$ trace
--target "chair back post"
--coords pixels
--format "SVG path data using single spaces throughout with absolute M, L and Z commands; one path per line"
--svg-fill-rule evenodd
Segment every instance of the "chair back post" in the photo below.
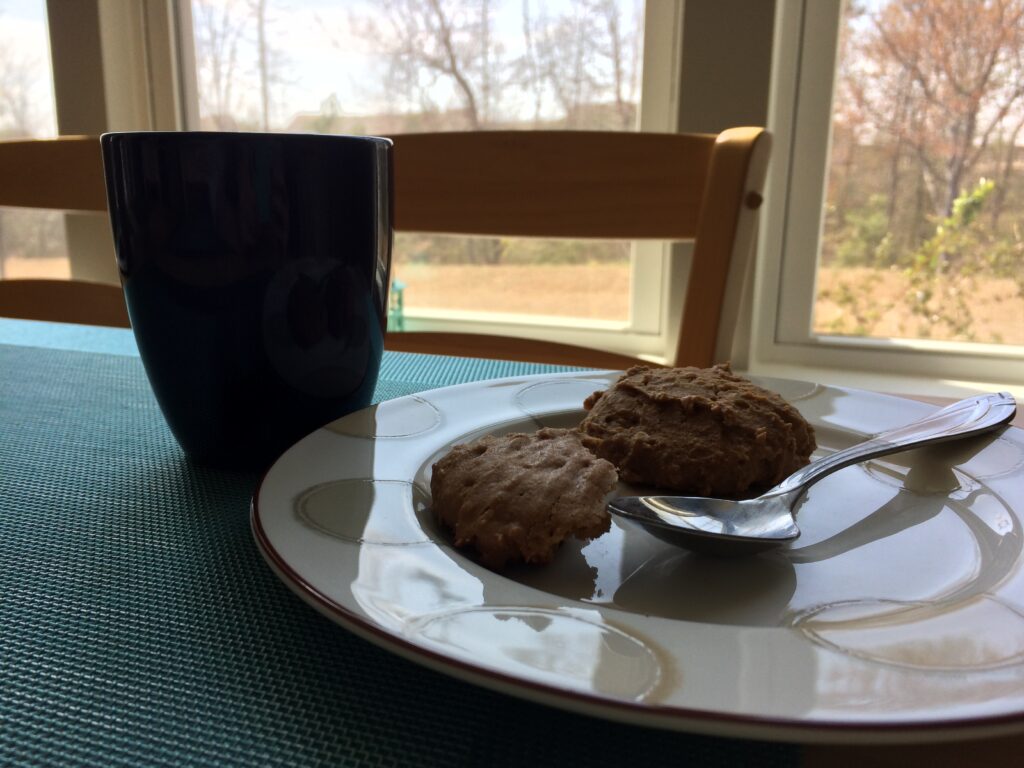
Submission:
M 762 202 L 770 145 L 770 136 L 763 128 L 743 127 L 729 129 L 718 135 L 711 158 L 695 240 L 679 337 L 673 364 L 706 367 L 728 358 L 737 322 L 744 284 L 747 280 L 756 232 L 757 210 Z

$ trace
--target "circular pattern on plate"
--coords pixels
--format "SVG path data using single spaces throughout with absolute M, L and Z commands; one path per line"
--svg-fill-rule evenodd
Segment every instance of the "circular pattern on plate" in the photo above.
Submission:
M 503 674 L 516 673 L 541 681 L 630 700 L 642 700 L 656 688 L 661 676 L 661 666 L 655 653 L 641 640 L 613 626 L 557 609 L 511 607 L 479 607 L 443 613 L 416 623 L 412 630 L 418 638 L 473 659 L 479 664 L 501 670 Z
M 867 473 L 878 481 L 920 493 L 947 493 L 961 489 L 968 491 L 978 488 L 980 479 L 1004 476 L 1024 467 L 1024 450 L 1010 440 L 985 434 L 979 437 L 918 448 L 870 461 L 860 466 Z
M 565 426 L 560 423 L 553 423 L 559 412 L 569 411 L 582 412 L 584 400 L 596 391 L 606 389 L 617 379 L 617 375 L 602 374 L 598 376 L 549 380 L 528 384 L 517 391 L 514 396 L 515 403 L 524 412 L 534 418 L 540 426 Z
M 435 406 L 418 396 L 408 396 L 384 402 L 343 417 L 325 426 L 327 430 L 341 435 L 371 438 L 400 438 L 420 435 L 438 427 L 441 422 L 441 414 Z
M 807 399 L 826 391 L 825 387 L 816 383 L 797 380 L 791 380 L 757 376 L 748 377 L 757 385 L 775 392 L 785 400 L 791 403 Z
M 813 641 L 843 653 L 883 664 L 927 670 L 958 672 L 993 669 L 1021 663 L 1024 659 L 1024 617 L 1017 611 L 995 600 L 983 596 L 967 603 L 954 606 L 890 601 L 857 601 L 821 606 L 806 613 L 793 625 Z
M 775 554 L 779 562 L 751 566 L 741 579 L 706 588 L 714 573 L 697 555 L 666 551 L 632 531 L 564 548 L 556 562 L 528 578 L 490 572 L 454 550 L 428 513 L 426 489 L 431 457 L 472 436 L 532 427 L 539 419 L 579 419 L 581 399 L 616 375 L 572 373 L 464 384 L 393 402 L 428 418 L 412 428 L 402 417 L 389 425 L 372 414 L 312 434 L 287 451 L 268 472 L 253 502 L 253 532 L 266 559 L 299 594 L 342 625 L 380 645 L 443 672 L 528 699 L 616 719 L 702 732 L 771 739 L 845 741 L 852 737 L 945 738 L 1024 727 L 1024 660 L 1021 656 L 1024 591 L 1020 502 L 1004 489 L 1019 481 L 1020 467 L 991 485 L 985 450 L 966 478 L 978 486 L 943 492 L 935 481 L 910 491 L 904 483 L 870 482 L 854 467 L 831 476 L 812 489 L 800 510 L 805 546 Z M 770 380 L 786 397 L 808 401 L 802 410 L 824 439 L 823 450 L 834 450 L 905 421 L 905 400 L 853 390 Z M 370 512 L 344 511 L 354 493 L 368 498 Z M 386 437 L 412 436 L 407 440 L 372 440 L 380 421 Z M 751 578 L 759 583 L 756 597 L 742 587 Z M 339 467 L 361 479 L 338 482 Z M 930 637 L 942 638 L 942 649 L 927 648 Z M 548 579 L 568 578 L 555 589 Z M 671 579 L 660 592 L 651 585 Z
M 346 479 L 319 484 L 304 491 L 296 497 L 294 505 L 296 515 L 304 524 L 330 536 L 352 542 L 383 545 L 404 545 L 425 543 L 431 541 L 420 526 L 418 517 L 429 504 L 429 497 L 423 490 L 408 481 L 370 479 Z

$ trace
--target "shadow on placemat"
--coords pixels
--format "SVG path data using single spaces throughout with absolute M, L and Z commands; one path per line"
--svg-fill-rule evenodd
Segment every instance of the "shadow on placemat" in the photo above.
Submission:
M 0 699 L 3 709 L 0 763 L 41 762 L 110 765 L 170 763 L 252 765 L 477 766 L 794 765 L 799 757 L 797 747 L 718 739 L 642 729 L 565 713 L 470 686 L 395 657 L 335 626 L 289 592 L 262 561 L 249 532 L 248 507 L 256 476 L 195 468 L 185 461 L 163 422 L 137 358 L 0 346 L 0 505 Z

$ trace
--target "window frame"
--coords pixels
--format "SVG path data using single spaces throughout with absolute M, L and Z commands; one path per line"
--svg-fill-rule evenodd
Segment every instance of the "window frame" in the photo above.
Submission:
M 111 130 L 181 130 L 198 124 L 198 112 L 190 0 L 143 0 L 127 9 L 117 0 L 47 0 L 51 40 L 75 36 L 74 64 L 58 50 L 54 67 L 55 89 L 74 94 L 83 66 L 104 85 L 99 101 L 88 98 L 59 111 L 58 133 L 99 133 Z M 631 313 L 627 322 L 599 322 L 571 319 L 430 311 L 408 311 L 406 327 L 412 330 L 454 330 L 514 334 L 602 348 L 661 359 L 675 342 L 671 329 L 679 323 L 666 286 L 671 282 L 672 243 L 636 242 L 630 251 Z M 649 2 L 646 13 L 642 92 L 650 95 L 642 101 L 639 122 L 641 130 L 673 132 L 677 126 L 681 28 L 684 2 Z M 73 276 L 112 281 L 117 279 L 109 254 L 111 246 L 107 225 L 94 216 L 68 234 Z M 96 23 L 81 25 L 82 14 L 96 19 Z
M 818 256 L 823 226 L 839 27 L 844 0 L 780 0 L 776 17 L 769 127 L 775 137 L 758 255 L 751 356 L 751 368 L 807 367 L 952 380 L 1024 384 L 1024 347 L 905 339 L 875 339 L 818 335 L 811 330 Z

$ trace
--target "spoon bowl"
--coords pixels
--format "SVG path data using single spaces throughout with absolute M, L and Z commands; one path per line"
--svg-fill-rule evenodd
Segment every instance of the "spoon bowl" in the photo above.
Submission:
M 791 500 L 784 494 L 770 496 L 766 495 L 754 499 L 737 501 L 716 498 L 647 496 L 619 497 L 608 504 L 611 512 L 639 524 L 654 536 L 671 544 L 695 551 L 722 556 L 747 555 L 778 547 L 798 539 L 800 531 L 790 510 Z
M 1007 392 L 972 397 L 959 401 L 907 425 L 880 434 L 864 442 L 822 457 L 805 466 L 759 497 L 741 501 L 713 498 L 677 496 L 633 496 L 613 499 L 608 506 L 612 513 L 642 526 L 653 535 L 677 546 L 720 556 L 748 555 L 785 545 L 797 539 L 801 533 L 795 519 L 795 508 L 809 486 L 841 468 L 870 459 L 925 445 L 966 438 L 995 430 L 1012 420 L 1016 412 L 1016 400 Z

